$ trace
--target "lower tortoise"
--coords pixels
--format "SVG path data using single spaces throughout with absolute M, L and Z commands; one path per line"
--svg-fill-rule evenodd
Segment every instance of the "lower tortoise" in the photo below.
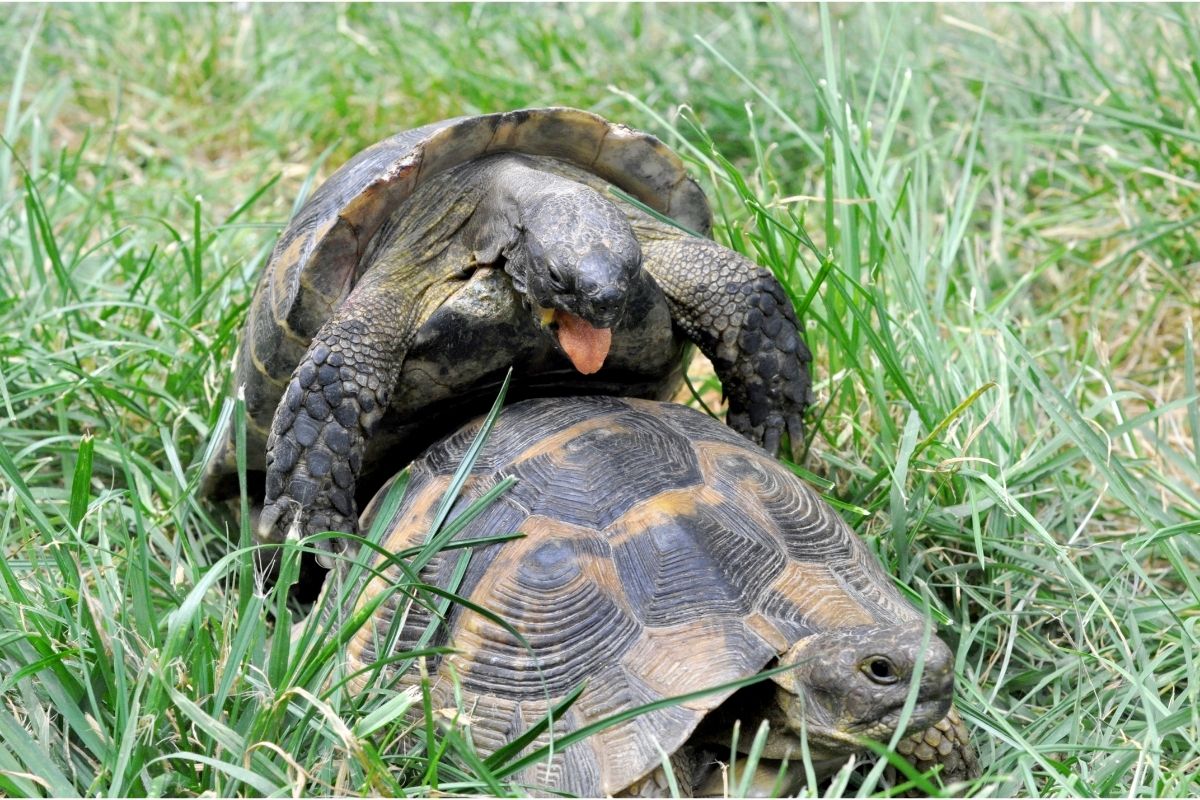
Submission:
M 721 794 L 719 759 L 728 759 L 733 720 L 741 720 L 741 740 L 748 743 L 763 719 L 771 724 L 764 757 L 801 764 L 801 731 L 818 773 L 827 774 L 864 749 L 863 737 L 886 742 L 896 731 L 905 702 L 912 702 L 909 733 L 896 748 L 921 770 L 941 763 L 943 780 L 973 778 L 979 768 L 953 701 L 952 653 L 896 589 L 873 555 L 831 508 L 781 464 L 714 419 L 677 404 L 606 397 L 529 400 L 503 409 L 450 512 L 450 520 L 509 477 L 514 482 L 455 536 L 471 539 L 519 531 L 523 537 L 473 548 L 457 592 L 511 624 L 520 636 L 466 606 L 454 605 L 427 646 L 450 645 L 454 653 L 427 662 L 435 708 L 454 708 L 456 695 L 480 753 L 493 753 L 539 720 L 582 683 L 587 688 L 553 725 L 557 736 L 642 705 L 749 677 L 775 665 L 795 665 L 741 691 L 720 691 L 636 716 L 564 749 L 518 776 L 532 791 L 654 796 L 668 792 L 660 753 L 670 753 L 672 769 L 685 795 Z M 423 542 L 456 470 L 481 426 L 477 420 L 431 448 L 413 464 L 403 500 L 380 541 L 385 551 L 398 554 Z M 351 672 L 417 647 L 431 624 L 430 610 L 399 592 L 389 596 L 347 646 Z M 420 572 L 421 583 L 449 588 L 465 550 L 441 550 Z M 398 576 L 395 564 L 379 572 L 361 588 L 357 604 L 378 600 Z M 754 778 L 760 792 L 769 792 L 777 777 L 777 761 Z M 784 791 L 797 789 L 805 771 L 800 765 L 784 774 Z M 364 512 L 363 527 L 368 530 L 382 505 L 382 491 Z M 419 680 L 412 672 L 399 676 L 403 684 Z

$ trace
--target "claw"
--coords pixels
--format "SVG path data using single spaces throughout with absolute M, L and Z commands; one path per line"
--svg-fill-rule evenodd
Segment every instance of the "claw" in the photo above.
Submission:
M 347 552 L 347 543 L 341 539 L 322 539 L 317 544 L 319 551 L 316 556 L 317 563 L 326 570 L 334 568 L 338 560 L 337 555 Z M 333 529 L 352 534 L 357 533 L 357 527 L 352 520 L 346 520 Z
M 315 557 L 318 565 L 324 569 L 331 570 L 335 565 L 336 561 L 331 550 L 323 547 L 319 553 Z
M 798 414 L 792 414 L 787 417 L 787 427 L 789 439 L 791 460 L 795 463 L 799 463 L 801 459 L 801 455 L 805 444 L 805 431 L 802 417 Z
M 763 440 L 763 447 L 770 455 L 775 456 L 779 454 L 782 431 L 782 420 L 772 419 L 766 425 Z
M 258 517 L 255 533 L 257 540 L 261 542 L 276 543 L 282 542 L 284 537 L 277 535 L 277 525 L 280 521 L 284 510 L 279 502 L 265 504 Z
M 281 502 L 272 502 L 265 505 L 258 516 L 255 533 L 258 542 L 276 544 L 286 541 L 296 542 L 307 536 L 330 531 L 354 534 L 358 530 L 356 520 L 343 515 L 331 507 L 319 509 L 298 506 L 295 502 L 286 499 Z M 323 538 L 316 542 L 319 552 L 316 556 L 317 564 L 326 569 L 332 568 L 335 562 L 333 555 L 344 548 L 339 539 Z

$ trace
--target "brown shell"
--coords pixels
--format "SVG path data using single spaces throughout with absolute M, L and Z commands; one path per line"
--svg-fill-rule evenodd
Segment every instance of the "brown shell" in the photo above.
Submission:
M 808 633 L 832 627 L 918 620 L 920 616 L 897 592 L 875 558 L 828 505 L 787 469 L 716 420 L 681 405 L 629 399 L 588 397 L 526 401 L 503 410 L 450 517 L 509 475 L 518 481 L 457 536 L 474 538 L 520 531 L 525 538 L 474 548 L 458 594 L 496 613 L 519 631 L 525 643 L 486 617 L 455 605 L 431 644 L 452 644 L 458 653 L 428 662 L 440 704 L 453 706 L 450 674 L 457 676 L 479 750 L 490 753 L 540 719 L 560 699 L 586 679 L 587 690 L 554 727 L 559 735 L 630 708 L 752 675 Z M 660 765 L 656 741 L 668 754 L 680 746 L 704 716 L 729 695 L 726 691 L 646 714 L 607 729 L 526 772 L 523 781 L 591 797 L 618 792 Z M 431 449 L 413 465 L 405 499 L 382 544 L 394 554 L 421 543 L 477 427 L 476 422 Z M 347 647 L 350 670 L 412 648 L 430 623 L 429 611 L 395 594 Z M 420 576 L 425 583 L 446 587 L 463 551 L 453 550 L 436 555 Z M 368 585 L 360 602 L 386 589 L 389 581 L 377 578 Z M 364 513 L 363 530 L 368 529 L 383 491 Z M 390 627 L 403 618 L 398 636 Z

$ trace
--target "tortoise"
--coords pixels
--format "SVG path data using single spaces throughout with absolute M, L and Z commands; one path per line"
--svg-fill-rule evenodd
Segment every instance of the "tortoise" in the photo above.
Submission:
M 944 780 L 975 777 L 979 766 L 953 702 L 953 655 L 891 583 L 878 561 L 835 512 L 787 468 L 713 418 L 679 404 L 598 396 L 530 399 L 503 409 L 449 514 L 450 520 L 509 477 L 516 481 L 455 535 L 462 540 L 519 532 L 523 537 L 475 547 L 457 588 L 451 581 L 464 550 L 442 550 L 418 573 L 421 584 L 448 589 L 506 621 L 522 636 L 464 605 L 453 605 L 429 642 L 419 643 L 431 622 L 430 608 L 400 587 L 398 567 L 377 558 L 356 592 L 341 607 L 344 612 L 374 601 L 380 605 L 348 642 L 345 666 L 362 692 L 372 663 L 386 659 L 392 670 L 403 653 L 419 646 L 452 646 L 453 654 L 427 660 L 435 709 L 460 706 L 480 754 L 493 753 L 543 717 L 583 681 L 587 689 L 553 724 L 558 736 L 637 706 L 750 677 L 771 665 L 795 665 L 742 692 L 726 689 L 626 720 L 563 750 L 517 777 L 535 791 L 652 796 L 666 791 L 659 747 L 667 753 L 684 794 L 721 793 L 713 757 L 728 757 L 732 720 L 740 718 L 746 743 L 763 719 L 771 724 L 764 757 L 800 763 L 802 727 L 815 769 L 826 775 L 864 748 L 859 736 L 887 742 L 910 695 L 915 697 L 908 728 L 915 731 L 896 748 L 922 770 L 940 762 Z M 421 547 L 456 470 L 481 426 L 478 420 L 431 447 L 411 467 L 403 500 L 378 542 L 388 554 Z M 380 512 L 386 486 L 363 512 L 364 531 Z M 754 779 L 759 788 L 772 787 L 777 761 Z M 804 774 L 801 767 L 788 773 L 784 789 L 794 790 Z M 390 676 L 410 685 L 419 679 L 412 670 Z M 328 586 L 343 584 L 347 572 L 339 568 Z
M 675 154 L 654 137 L 573 108 L 541 108 L 449 119 L 396 134 L 355 155 L 323 183 L 283 230 L 256 288 L 236 358 L 235 384 L 243 388 L 247 412 L 247 455 L 250 486 L 264 487 L 265 503 L 255 529 L 264 542 L 329 530 L 352 532 L 357 515 L 356 483 L 370 476 L 382 452 L 392 460 L 412 455 L 489 406 L 510 365 L 515 370 L 511 398 L 564 394 L 613 394 L 664 399 L 681 385 L 684 347 L 692 341 L 712 360 L 729 399 L 729 424 L 774 453 L 786 432 L 794 449 L 802 437 L 802 414 L 811 394 L 808 367 L 811 359 L 792 306 L 772 273 L 710 239 L 711 214 L 706 197 Z M 205 470 L 203 491 L 219 500 L 237 492 L 233 437 L 227 431 Z

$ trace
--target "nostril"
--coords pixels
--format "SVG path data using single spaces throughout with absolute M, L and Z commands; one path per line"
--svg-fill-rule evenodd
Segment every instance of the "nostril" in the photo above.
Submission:
M 593 307 L 601 314 L 608 314 L 617 310 L 620 306 L 623 300 L 624 295 L 620 290 L 614 287 L 608 287 L 598 290 L 591 296 L 590 300 Z
M 607 305 L 615 305 L 620 299 L 622 295 L 621 291 L 616 287 L 610 287 L 600 288 L 595 295 L 597 303 Z

